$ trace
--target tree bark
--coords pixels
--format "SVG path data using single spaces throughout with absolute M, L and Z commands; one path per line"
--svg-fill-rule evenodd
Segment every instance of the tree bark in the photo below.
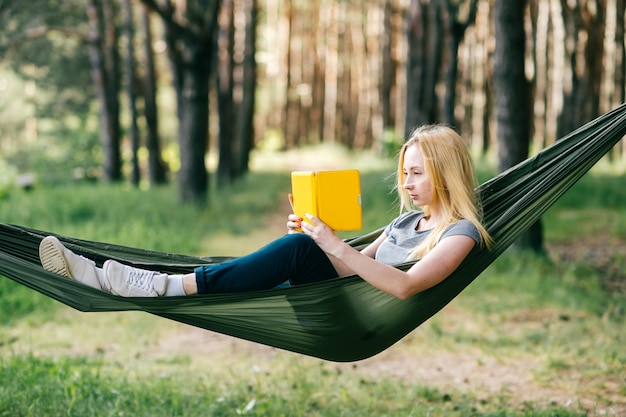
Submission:
M 126 53 L 124 58 L 125 68 L 125 88 L 128 101 L 130 116 L 130 125 L 129 134 L 131 146 L 131 159 L 132 163 L 131 182 L 135 187 L 139 185 L 141 178 L 138 156 L 139 144 L 139 135 L 135 78 L 135 61 L 134 38 L 134 17 L 131 0 L 123 0 L 122 5 L 122 16 L 123 30 L 126 41 Z
M 418 124 L 423 123 L 425 118 L 421 112 L 421 103 L 422 91 L 425 86 L 424 68 L 425 52 L 424 44 L 426 35 L 425 32 L 425 24 L 426 20 L 421 0 L 412 0 L 407 11 L 407 34 L 408 54 L 406 67 L 406 106 L 405 129 L 404 136 L 408 137 L 412 131 Z
M 617 101 L 616 104 L 620 104 L 626 102 L 626 48 L 625 33 L 626 25 L 625 21 L 626 13 L 626 2 L 622 1 L 616 1 L 616 26 L 615 41 L 618 52 L 618 65 L 615 74 L 615 81 Z
M 217 93 L 219 120 L 219 133 L 218 146 L 219 160 L 216 174 L 218 187 L 224 186 L 232 182 L 235 168 L 233 164 L 234 134 L 235 129 L 233 91 L 234 82 L 233 75 L 235 65 L 234 60 L 234 0 L 223 0 L 219 18 L 217 57 L 216 64 Z
M 293 0 L 286 0 L 284 5 L 285 11 L 285 32 L 284 41 L 285 55 L 284 84 L 284 100 L 282 124 L 281 128 L 284 138 L 284 147 L 288 149 L 299 145 L 299 138 L 297 132 L 297 127 L 293 122 L 297 115 L 293 101 L 295 90 L 292 82 L 293 54 L 293 38 L 292 33 L 294 22 L 294 9 Z
M 441 46 L 441 18 L 439 1 L 426 3 L 421 0 L 412 0 L 409 7 L 407 29 L 409 56 L 407 62 L 407 107 L 405 129 L 405 136 L 409 135 L 416 126 L 426 123 L 433 123 L 438 121 L 436 86 L 438 81 L 442 55 Z
M 498 156 L 498 170 L 502 172 L 522 161 L 528 156 L 528 150 L 530 142 L 530 126 L 531 122 L 530 111 L 530 86 L 525 74 L 525 50 L 526 38 L 524 28 L 524 20 L 526 0 L 495 0 L 495 8 L 494 12 L 496 44 L 494 59 L 494 74 L 495 113 L 497 128 Z M 541 222 L 536 222 L 525 235 L 516 242 L 517 246 L 523 249 L 531 249 L 538 252 L 543 251 L 543 242 Z
M 458 76 L 458 62 L 459 47 L 462 40 L 468 27 L 474 23 L 477 11 L 477 0 L 470 0 L 468 5 L 469 11 L 465 20 L 461 22 L 459 14 L 459 3 L 445 0 L 445 7 L 443 19 L 445 23 L 446 43 L 445 42 L 446 56 L 444 80 L 445 90 L 443 99 L 442 114 L 442 122 L 451 126 L 458 126 L 455 116 L 456 92 L 456 88 Z
M 339 57 L 340 19 L 340 14 L 344 6 L 342 3 L 331 2 L 328 6 L 328 10 L 323 12 L 322 26 L 326 37 L 325 65 L 324 72 L 325 76 L 323 86 L 324 90 L 323 117 L 324 120 L 322 138 L 322 142 L 334 142 L 337 138 L 338 84 Z
M 587 7 L 587 2 L 577 2 L 573 4 L 565 0 L 561 0 L 563 15 L 569 47 L 567 51 L 569 62 L 570 79 L 567 84 L 568 86 L 564 94 L 563 108 L 558 121 L 558 136 L 561 137 L 580 126 L 583 121 L 590 120 L 599 114 L 599 93 L 603 62 L 602 58 L 604 47 L 604 10 L 606 6 L 602 1 L 596 1 L 593 14 Z
M 151 185 L 158 185 L 166 182 L 166 167 L 161 157 L 161 148 L 159 136 L 157 103 L 156 98 L 156 72 L 152 45 L 153 41 L 150 14 L 149 8 L 142 4 L 141 14 L 143 30 L 145 39 L 144 48 L 145 70 L 143 76 L 143 84 L 144 114 L 146 122 L 146 146 L 148 150 L 148 171 L 149 181 Z
M 244 54 L 242 66 L 242 97 L 238 112 L 239 116 L 239 120 L 236 126 L 236 133 L 237 147 L 236 174 L 238 177 L 248 172 L 249 168 L 249 161 L 250 153 L 254 146 L 255 140 L 255 134 L 254 123 L 256 96 L 257 78 L 256 47 L 256 35 L 257 27 L 258 9 L 257 0 L 243 0 L 243 4 L 245 16 L 245 37 Z
M 208 195 L 209 179 L 205 161 L 208 145 L 209 101 L 209 78 L 210 68 L 208 55 L 212 54 L 212 50 L 188 35 L 178 39 L 169 38 L 170 48 L 177 46 L 180 52 L 172 54 L 171 58 L 174 62 L 176 85 L 178 125 L 178 135 L 180 151 L 179 192 L 183 201 L 201 203 L 205 201 Z
M 382 62 L 382 73 L 380 98 L 381 102 L 382 118 L 383 129 L 393 128 L 395 122 L 392 113 L 392 89 L 394 84 L 395 68 L 392 52 L 393 42 L 393 30 L 392 21 L 393 9 L 392 0 L 385 0 L 383 12 L 383 38 L 381 42 Z
M 178 133 L 181 167 L 178 175 L 180 196 L 183 201 L 202 203 L 207 199 L 209 180 L 205 160 L 208 147 L 209 105 L 209 80 L 215 48 L 215 33 L 220 2 L 214 1 L 208 3 L 191 1 L 180 3 L 169 0 L 164 4 L 151 0 L 140 0 L 162 17 L 165 28 L 165 35 L 173 76 L 173 82 L 176 93 L 178 123 Z
M 255 0 L 224 0 L 222 4 L 218 42 L 217 76 L 218 106 L 220 122 L 219 149 L 219 162 L 217 172 L 217 181 L 219 186 L 227 185 L 248 171 L 249 154 L 254 143 L 254 112 L 256 81 L 256 20 L 257 6 Z M 244 18 L 235 25 L 235 15 Z M 242 56 L 239 60 L 235 61 L 235 56 Z
M 87 11 L 90 27 L 89 53 L 92 77 L 97 98 L 100 105 L 100 133 L 104 156 L 102 177 L 104 181 L 110 182 L 119 181 L 121 177 L 120 134 L 119 111 L 119 60 L 117 52 L 117 33 L 115 28 L 114 15 L 112 4 L 107 0 L 102 3 L 96 0 L 90 0 L 87 4 Z M 111 19 L 107 23 L 106 19 Z

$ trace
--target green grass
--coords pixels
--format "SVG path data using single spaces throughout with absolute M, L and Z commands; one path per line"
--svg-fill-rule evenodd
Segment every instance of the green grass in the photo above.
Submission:
M 0 276 L 0 416 L 229 416 L 233 415 L 286 416 L 576 416 L 609 414 L 616 406 L 625 409 L 626 385 L 626 337 L 623 332 L 626 294 L 604 287 L 606 267 L 598 268 L 594 260 L 576 259 L 570 262 L 527 254 L 505 253 L 447 308 L 379 357 L 356 364 L 335 364 L 224 338 L 220 349 L 211 350 L 211 332 L 201 332 L 186 340 L 190 328 L 142 313 L 79 313 Z M 285 194 L 289 191 L 288 168 L 275 172 L 259 169 L 229 191 L 213 190 L 207 207 L 181 205 L 174 185 L 140 191 L 125 185 L 81 184 L 12 192 L 0 199 L 0 217 L 3 221 L 82 238 L 179 253 L 236 255 L 248 252 L 284 231 Z M 591 238 L 610 237 L 623 245 L 625 224 L 623 177 L 604 174 L 587 176 L 544 216 L 548 244 L 569 245 Z M 371 168 L 363 170 L 365 231 L 380 227 L 397 214 L 391 178 L 393 163 L 364 159 L 357 161 Z M 495 380 L 496 388 L 486 389 L 472 372 L 463 375 L 463 366 L 474 366 L 482 373 L 510 370 L 531 378 L 526 392 L 509 391 L 510 380 Z M 435 377 L 449 368 L 469 381 L 447 385 L 437 382 Z M 433 373 L 422 378 L 409 372 L 416 363 Z M 388 366 L 399 361 L 394 373 L 376 369 L 377 362 Z M 570 400 L 550 400 L 553 392 L 561 392 Z M 451 357 L 451 362 L 436 364 L 439 357 Z M 206 337 L 209 341 L 193 344 L 194 337 Z
M 237 184 L 231 193 L 215 192 L 208 206 L 181 205 L 175 187 L 170 185 L 146 191 L 133 188 L 127 185 L 82 184 L 38 189 L 31 192 L 14 192 L 0 205 L 0 216 L 8 222 L 54 231 L 71 236 L 117 243 L 133 244 L 160 250 L 178 250 L 185 253 L 196 253 L 200 251 L 203 236 L 223 232 L 238 235 L 264 226 L 260 216 L 275 208 L 278 198 L 288 190 L 288 177 L 284 175 L 259 173 L 252 176 L 243 183 Z
M 528 403 L 514 411 L 495 411 L 501 406 L 497 397 L 492 404 L 470 394 L 450 393 L 391 380 L 354 378 L 323 363 L 316 366 L 305 366 L 295 360 L 284 367 L 272 369 L 265 372 L 248 372 L 225 381 L 213 379 L 211 369 L 203 376 L 190 378 L 184 375 L 127 375 L 124 365 L 83 358 L 64 358 L 55 360 L 25 355 L 0 360 L 0 416 L 118 416 L 122 415 L 143 416 L 229 416 L 241 414 L 253 416 L 358 416 L 365 415 L 388 416 L 555 416 L 579 416 L 584 415 L 558 407 L 549 407 L 540 411 Z

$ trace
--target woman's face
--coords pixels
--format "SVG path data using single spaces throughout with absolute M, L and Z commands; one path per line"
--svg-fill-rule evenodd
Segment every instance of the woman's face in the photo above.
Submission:
M 403 170 L 405 177 L 403 186 L 411 199 L 416 206 L 432 205 L 433 200 L 432 181 L 426 172 L 423 155 L 418 145 L 411 145 L 406 150 L 404 156 Z

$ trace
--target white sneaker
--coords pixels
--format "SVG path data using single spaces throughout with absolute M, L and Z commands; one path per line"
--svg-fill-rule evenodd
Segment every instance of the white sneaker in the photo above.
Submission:
M 40 261 L 44 269 L 72 279 L 97 289 L 103 290 L 97 276 L 95 262 L 82 256 L 76 254 L 67 248 L 54 236 L 47 236 L 40 242 L 39 249 L 39 253 Z
M 107 260 L 103 266 L 105 283 L 107 281 L 112 294 L 127 297 L 154 297 L 164 295 L 167 287 L 168 275 L 157 272 L 141 269 L 125 265 L 113 260 Z

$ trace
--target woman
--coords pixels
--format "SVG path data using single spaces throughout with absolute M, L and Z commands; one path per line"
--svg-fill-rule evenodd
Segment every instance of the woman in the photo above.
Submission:
M 293 214 L 288 215 L 288 234 L 253 253 L 224 263 L 202 266 L 185 275 L 171 275 L 130 267 L 113 260 L 106 261 L 101 269 L 92 261 L 77 255 L 66 248 L 55 238 L 50 236 L 43 239 L 40 246 L 40 258 L 44 268 L 113 294 L 124 296 L 178 296 L 202 293 L 219 293 L 270 289 L 288 280 L 291 285 L 315 282 L 348 275 L 357 275 L 374 286 L 400 299 L 405 299 L 437 284 L 449 276 L 476 245 L 490 245 L 490 237 L 480 222 L 481 210 L 474 191 L 476 183 L 473 165 L 468 150 L 460 136 L 450 128 L 438 125 L 417 128 L 399 152 L 397 187 L 402 207 L 400 216 L 393 220 L 376 240 L 360 252 L 348 245 L 317 217 L 307 214 L 307 221 Z M 420 260 L 405 272 L 392 266 L 409 260 Z

